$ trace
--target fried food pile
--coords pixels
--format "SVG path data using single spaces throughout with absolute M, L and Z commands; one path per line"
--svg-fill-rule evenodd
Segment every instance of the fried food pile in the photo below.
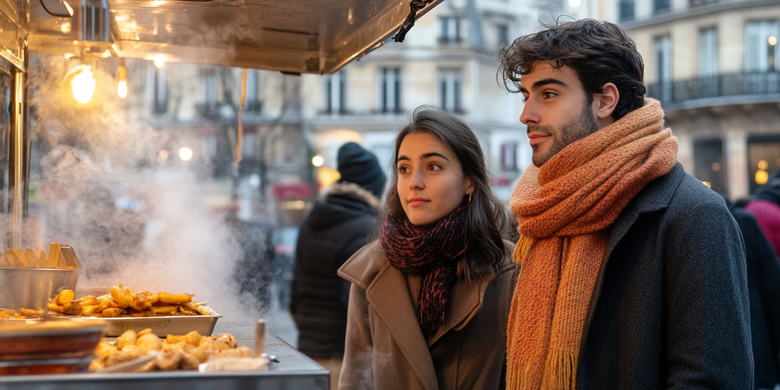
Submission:
M 18 313 L 14 310 L 0 310 L 0 319 L 26 319 L 41 318 L 43 310 L 29 310 L 24 308 L 20 308 L 20 313 Z
M 213 315 L 210 311 L 202 307 L 203 303 L 197 303 L 191 300 L 194 294 L 171 294 L 163 292 L 155 293 L 145 291 L 137 293 L 132 289 L 121 284 L 111 288 L 109 294 L 96 297 L 90 295 L 74 300 L 75 293 L 71 290 L 63 290 L 48 304 L 48 308 L 58 313 L 69 315 L 78 315 L 100 317 L 123 317 L 127 316 L 136 317 L 165 316 Z
M 165 340 L 161 340 L 148 329 L 138 332 L 130 330 L 123 333 L 116 341 L 116 345 L 111 345 L 102 340 L 98 345 L 95 352 L 96 357 L 90 364 L 89 371 L 95 371 L 144 356 L 151 351 L 159 351 L 159 355 L 152 361 L 134 371 L 145 371 L 190 370 L 197 369 L 200 363 L 204 363 L 211 357 L 228 357 L 232 358 L 251 357 L 253 353 L 251 348 L 244 346 L 237 346 L 236 338 L 230 334 L 226 334 L 211 336 L 203 336 L 194 331 L 182 336 L 169 334 Z

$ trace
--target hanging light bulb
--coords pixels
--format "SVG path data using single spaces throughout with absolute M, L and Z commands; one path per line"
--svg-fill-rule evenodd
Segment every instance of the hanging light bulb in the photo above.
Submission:
M 84 104 L 88 103 L 91 99 L 93 95 L 96 83 L 89 66 L 85 65 L 81 65 L 81 70 L 73 79 L 71 83 L 73 95 L 76 100 L 81 103 Z
M 118 82 L 117 87 L 117 93 L 120 98 L 124 99 L 127 95 L 127 70 L 124 64 L 124 59 L 120 59 L 120 64 L 117 70 L 117 78 Z

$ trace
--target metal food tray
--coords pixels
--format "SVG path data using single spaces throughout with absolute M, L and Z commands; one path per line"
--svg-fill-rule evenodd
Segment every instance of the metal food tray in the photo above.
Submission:
M 203 335 L 211 335 L 218 319 L 222 316 L 206 305 L 199 306 L 205 309 L 212 313 L 212 315 L 168 316 L 132 317 L 97 317 L 75 316 L 63 316 L 60 318 L 79 319 L 99 319 L 107 323 L 106 334 L 107 337 L 117 337 L 129 329 L 138 332 L 145 329 L 150 328 L 153 333 L 159 337 L 164 338 L 169 334 L 180 335 L 184 335 L 194 330 Z
M 29 324 L 37 322 L 42 321 L 42 318 L 32 318 L 22 319 L 4 318 L 0 318 L 0 326 L 10 325 Z M 0 307 L 0 311 L 6 310 L 10 310 L 12 309 L 4 308 Z M 17 308 L 13 310 L 18 310 Z

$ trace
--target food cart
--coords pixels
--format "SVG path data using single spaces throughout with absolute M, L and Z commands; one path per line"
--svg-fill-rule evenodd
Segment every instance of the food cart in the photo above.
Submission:
M 133 0 L 6 0 L 0 3 L 0 86 L 8 107 L 8 121 L 0 135 L 0 147 L 8 150 L 6 158 L 0 159 L 0 168 L 7 170 L 7 222 L 12 228 L 8 246 L 21 249 L 25 244 L 25 217 L 27 212 L 31 139 L 29 127 L 29 53 L 61 55 L 88 63 L 109 58 L 127 58 L 166 62 L 180 62 L 275 70 L 288 74 L 330 74 L 379 47 L 389 39 L 401 40 L 415 20 L 437 5 L 441 0 Z M 99 388 L 110 386 L 117 388 L 222 388 L 229 386 L 244 388 L 328 388 L 327 371 L 270 333 L 265 339 L 264 352 L 276 356 L 278 361 L 270 364 L 267 371 L 202 373 L 195 371 L 181 371 L 162 373 L 87 373 L 54 375 L 0 376 L 0 389 Z M 213 332 L 235 334 L 242 345 L 253 345 L 254 324 L 222 317 Z

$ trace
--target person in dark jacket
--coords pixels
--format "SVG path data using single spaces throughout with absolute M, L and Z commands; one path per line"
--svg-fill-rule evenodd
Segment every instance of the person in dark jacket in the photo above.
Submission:
M 777 256 L 780 256 L 780 170 L 775 170 L 769 177 L 767 183 L 760 188 L 754 199 L 743 208 L 755 216 L 764 235 L 768 240 L 773 248 Z
M 331 371 L 331 388 L 336 388 L 344 351 L 350 283 L 337 276 L 338 268 L 359 249 L 365 245 L 369 237 L 378 227 L 379 221 L 377 215 L 381 195 L 384 189 L 386 177 L 375 156 L 353 141 L 339 148 L 337 160 L 340 180 L 331 186 L 325 198 L 317 203 L 301 226 L 297 244 L 290 310 L 299 331 L 298 347 L 300 351 L 315 359 Z
M 755 216 L 741 208 L 729 205 L 732 213 L 741 231 L 745 242 L 747 266 L 747 277 L 750 307 L 750 319 L 754 366 L 754 388 L 759 389 L 774 389 L 780 381 L 778 361 L 780 350 L 780 264 L 774 250 L 762 232 Z
M 533 152 L 531 162 L 514 189 L 509 208 L 517 215 L 520 237 L 512 258 L 522 265 L 510 313 L 507 338 L 507 389 L 753 389 L 753 371 L 745 250 L 738 227 L 723 199 L 689 174 L 676 161 L 677 141 L 663 125 L 664 114 L 658 101 L 644 98 L 643 63 L 634 43 L 620 27 L 611 23 L 585 19 L 550 26 L 547 30 L 521 37 L 500 52 L 501 70 L 508 89 L 521 92 L 526 100 L 520 120 L 526 126 Z

